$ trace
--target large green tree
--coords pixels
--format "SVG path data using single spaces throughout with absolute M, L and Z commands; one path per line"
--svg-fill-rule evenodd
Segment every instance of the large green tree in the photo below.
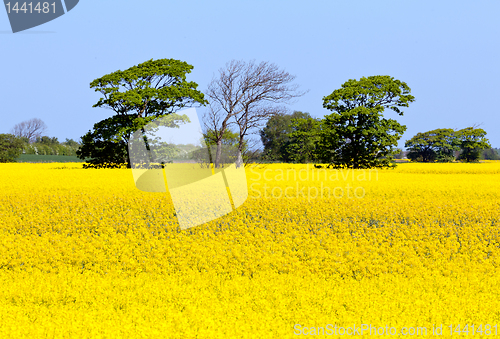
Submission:
M 133 132 L 143 129 L 147 123 L 183 108 L 192 106 L 196 104 L 202 105 L 206 104 L 203 93 L 197 90 L 197 83 L 186 81 L 186 76 L 194 67 L 185 62 L 172 59 L 162 59 L 156 60 L 152 59 L 123 71 L 119 70 L 92 81 L 89 86 L 103 95 L 93 107 L 102 107 L 112 110 L 114 115 L 95 124 L 94 129 L 82 137 L 82 146 L 78 154 L 79 158 L 87 160 L 87 167 L 109 167 L 116 166 L 111 164 L 124 163 L 130 166 L 127 144 Z
M 118 168 L 126 164 L 130 167 L 130 164 L 127 151 L 127 143 L 131 133 L 127 133 L 125 137 L 117 138 L 122 128 L 132 127 L 134 117 L 127 115 L 116 115 L 94 124 L 93 130 L 85 134 L 81 139 L 81 146 L 76 153 L 79 158 L 87 161 L 87 164 L 84 164 L 84 168 Z
M 341 88 L 334 91 L 329 95 L 323 98 L 323 107 L 334 112 L 326 116 L 321 125 L 320 140 L 318 144 L 318 156 L 320 162 L 327 163 L 335 168 L 374 168 L 393 167 L 392 161 L 393 155 L 397 152 L 395 146 L 407 127 L 400 124 L 395 120 L 384 118 L 383 113 L 386 108 L 390 109 L 399 115 L 403 115 L 402 107 L 408 107 L 415 99 L 410 93 L 411 91 L 407 84 L 390 76 L 371 76 L 355 80 L 351 79 L 343 84 Z
M 17 158 L 21 155 L 22 149 L 25 144 L 22 139 L 15 136 L 11 134 L 0 134 L 0 162 L 15 162 Z
M 289 151 L 288 147 L 290 143 L 290 133 L 292 133 L 293 128 L 292 123 L 292 119 L 305 119 L 312 118 L 308 112 L 295 111 L 291 114 L 281 113 L 273 116 L 268 120 L 265 127 L 259 132 L 263 146 L 264 144 L 263 158 L 267 160 L 286 162 L 292 162 L 292 155 Z
M 407 157 L 413 161 L 430 162 L 436 161 L 443 162 L 449 162 L 454 160 L 454 151 L 458 150 L 459 143 L 456 135 L 454 129 L 438 129 L 426 132 L 419 133 L 410 139 L 406 141 L 405 146 L 409 152 Z
M 467 162 L 474 162 L 478 161 L 480 157 L 483 150 L 491 148 L 491 146 L 488 139 L 486 139 L 486 133 L 483 129 L 479 128 L 471 127 L 467 127 L 457 132 L 457 136 L 459 140 L 461 151 L 458 159 Z

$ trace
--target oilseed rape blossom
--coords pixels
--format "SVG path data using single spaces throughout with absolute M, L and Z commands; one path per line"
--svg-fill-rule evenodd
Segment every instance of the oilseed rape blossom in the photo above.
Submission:
M 0 164 L 0 338 L 293 338 L 304 334 L 321 335 L 304 329 L 345 327 L 364 324 L 380 327 L 426 327 L 429 336 L 433 336 L 433 328 L 466 325 L 491 329 L 500 324 L 500 233 L 500 161 L 476 164 L 402 164 L 392 170 L 331 170 L 291 164 L 252 165 L 247 168 L 248 199 L 238 208 L 219 218 L 195 227 L 181 230 L 169 192 L 144 192 L 136 189 L 131 171 L 126 169 L 82 169 L 80 164 Z M 449 330 L 439 337 L 451 337 Z

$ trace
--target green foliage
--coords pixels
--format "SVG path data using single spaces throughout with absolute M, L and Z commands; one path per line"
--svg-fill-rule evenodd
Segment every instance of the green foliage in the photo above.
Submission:
M 409 152 L 407 156 L 411 161 L 432 162 L 436 161 L 441 162 L 450 162 L 454 160 L 454 151 L 459 150 L 459 142 L 455 132 L 451 129 L 438 129 L 426 132 L 419 133 L 405 143 L 405 146 Z
M 182 108 L 196 103 L 205 104 L 204 95 L 197 88 L 197 83 L 186 81 L 186 76 L 194 67 L 182 61 L 171 59 L 162 59 L 156 60 L 152 59 L 123 71 L 119 70 L 92 81 L 89 86 L 104 96 L 92 107 L 103 107 L 110 108 L 118 114 L 125 115 L 134 112 L 138 117 L 159 116 L 172 113 Z
M 42 136 L 40 137 L 36 137 L 36 138 L 35 142 L 41 144 L 52 146 L 53 145 L 59 145 L 59 143 L 58 138 L 54 137 Z
M 220 163 L 224 164 L 236 163 L 240 138 L 239 133 L 227 129 L 222 133 L 221 146 L 221 154 Z M 210 161 L 215 164 L 215 159 L 217 147 L 217 134 L 212 130 L 204 132 L 204 143 L 210 150 L 210 157 L 206 147 L 200 148 L 192 152 L 192 159 L 194 159 L 198 162 Z M 242 152 L 242 157 L 245 162 L 249 160 L 248 145 L 244 140 Z
M 394 159 L 403 159 L 404 155 L 403 150 L 399 148 L 398 147 L 395 151 Z
M 76 153 L 80 159 L 86 159 L 87 164 L 84 165 L 84 168 L 121 168 L 125 164 L 130 168 L 126 139 L 130 138 L 130 134 L 125 135 L 127 138 L 116 139 L 115 137 L 120 131 L 133 126 L 133 116 L 125 115 L 115 115 L 115 116 L 105 119 L 95 124 L 93 130 L 85 134 L 82 138 L 82 146 Z
M 314 162 L 317 158 L 316 146 L 319 139 L 320 125 L 320 121 L 310 117 L 308 118 L 292 118 L 291 123 L 291 132 L 289 135 L 289 141 L 287 147 L 287 151 L 291 160 L 297 163 L 305 163 Z
M 40 136 L 42 137 L 36 137 L 34 142 L 30 144 L 26 142 L 23 148 L 23 153 L 30 155 L 54 155 L 75 156 L 80 144 L 70 139 L 65 140 L 71 140 L 70 144 L 66 143 L 68 142 L 60 143 L 56 137 Z
M 483 129 L 471 127 L 466 128 L 458 131 L 457 136 L 459 140 L 461 151 L 458 159 L 467 162 L 476 162 L 479 160 L 482 150 L 486 149 L 491 148 L 489 141 L 485 137 L 486 133 Z
M 289 150 L 288 146 L 290 145 L 290 134 L 293 130 L 292 123 L 292 119 L 305 119 L 312 118 L 308 112 L 295 111 L 291 114 L 278 114 L 271 117 L 267 122 L 266 126 L 260 131 L 260 135 L 264 148 L 262 158 L 268 160 L 286 162 L 292 162 L 292 155 Z
M 227 129 L 223 132 L 222 139 L 222 145 L 231 146 L 237 147 L 239 142 L 239 134 L 228 129 Z M 207 146 L 216 146 L 217 144 L 217 138 L 216 133 L 212 130 L 210 130 L 205 133 L 204 134 L 204 140 Z
M 83 145 L 78 157 L 91 158 L 86 167 L 119 167 L 124 165 L 131 166 L 126 147 L 133 132 L 142 129 L 150 122 L 183 108 L 188 107 L 197 103 L 202 105 L 206 104 L 203 93 L 197 90 L 197 83 L 186 81 L 186 76 L 194 67 L 182 61 L 171 59 L 162 59 L 156 60 L 152 59 L 123 71 L 119 70 L 92 81 L 89 86 L 104 96 L 92 107 L 103 107 L 113 110 L 116 115 L 94 125 L 94 131 L 89 131 L 82 139 Z
M 75 149 L 80 147 L 80 144 L 76 141 L 75 140 L 66 138 L 65 142 L 60 143 L 65 146 L 69 146 L 70 147 L 75 148 Z
M 21 154 L 17 160 L 18 162 L 39 163 L 45 163 L 58 162 L 56 163 L 65 162 L 82 162 L 84 161 L 75 156 L 50 155 L 23 154 Z
M 23 140 L 20 139 L 11 134 L 0 134 L 0 162 L 4 163 L 7 162 L 15 162 L 17 158 L 22 154 L 22 148 L 24 144 Z
M 399 107 L 407 107 L 414 99 L 407 84 L 388 76 L 372 76 L 367 78 L 363 77 L 359 80 L 350 80 L 343 84 L 341 89 L 336 90 L 329 95 L 323 98 L 324 102 L 323 107 L 334 112 L 321 122 L 318 146 L 318 160 L 335 168 L 372 168 L 395 167 L 392 162 L 393 156 L 397 152 L 395 148 L 406 128 L 395 120 L 383 118 L 384 109 L 388 108 L 400 115 L 404 115 Z

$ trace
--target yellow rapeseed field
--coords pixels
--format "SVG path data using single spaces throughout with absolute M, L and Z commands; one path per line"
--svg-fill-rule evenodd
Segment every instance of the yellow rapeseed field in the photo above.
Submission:
M 401 332 L 446 338 L 476 334 L 491 337 L 500 335 L 500 161 L 476 164 L 400 164 L 395 170 L 349 171 L 317 169 L 310 165 L 260 165 L 247 168 L 249 198 L 238 210 L 203 225 L 181 231 L 168 193 L 148 193 L 136 190 L 131 171 L 123 169 L 85 170 L 78 164 L 0 164 L 0 338 L 290 338 L 307 336 L 330 337 L 351 334 L 398 337 Z

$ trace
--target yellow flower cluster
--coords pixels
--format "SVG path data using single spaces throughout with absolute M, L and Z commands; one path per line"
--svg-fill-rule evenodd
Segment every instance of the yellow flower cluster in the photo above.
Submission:
M 304 165 L 276 164 L 247 167 L 248 198 L 242 206 L 227 215 L 199 226 L 181 231 L 169 193 L 147 193 L 136 189 L 131 171 L 124 169 L 82 169 L 80 164 L 0 164 L 0 338 L 292 338 L 306 334 L 339 337 L 342 329 L 364 325 L 379 328 L 425 328 L 429 337 L 442 325 L 442 338 L 450 337 L 450 324 L 465 336 L 465 325 L 484 335 L 487 327 L 492 337 L 500 323 L 500 231 L 500 161 L 476 164 L 401 164 L 394 170 L 333 170 Z

